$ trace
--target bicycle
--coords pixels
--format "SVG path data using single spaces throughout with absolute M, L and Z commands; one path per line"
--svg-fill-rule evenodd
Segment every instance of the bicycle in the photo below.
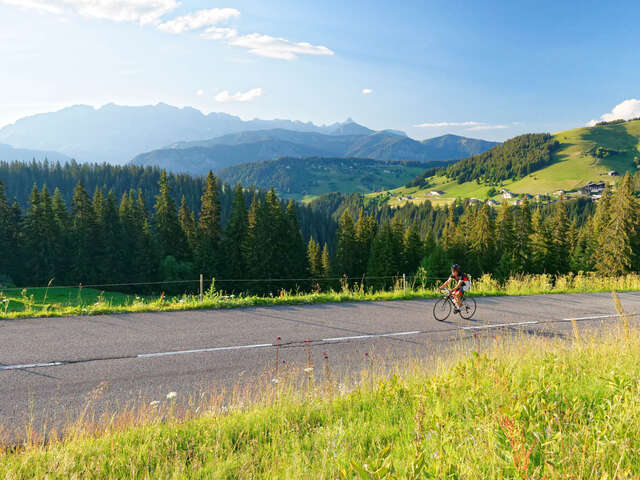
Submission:
M 454 302 L 451 290 L 446 290 L 446 295 L 435 303 L 433 310 L 434 318 L 439 321 L 445 321 L 451 313 L 452 309 L 458 309 Z M 474 298 L 463 296 L 461 300 L 461 307 L 457 313 L 464 319 L 469 319 L 476 313 L 476 303 Z

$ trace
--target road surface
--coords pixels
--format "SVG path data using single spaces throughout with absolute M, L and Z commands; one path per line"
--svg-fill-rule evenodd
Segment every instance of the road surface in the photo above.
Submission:
M 617 323 L 611 294 L 571 294 L 510 297 L 477 298 L 478 311 L 469 322 L 452 315 L 447 322 L 437 322 L 432 316 L 433 300 L 328 304 L 207 311 L 191 311 L 9 320 L 0 320 L 0 424 L 7 431 L 23 430 L 27 422 L 36 426 L 61 424 L 77 417 L 90 401 L 96 411 L 121 408 L 131 402 L 148 402 L 165 399 L 168 392 L 177 392 L 177 401 L 184 401 L 200 392 L 254 383 L 275 368 L 275 343 L 279 343 L 278 356 L 281 365 L 304 365 L 309 351 L 315 364 L 322 364 L 325 351 L 333 370 L 361 370 L 366 352 L 392 359 L 442 352 L 465 337 L 519 331 L 529 334 L 563 335 L 571 331 L 570 317 L 580 319 L 581 328 Z M 640 292 L 619 294 L 626 312 L 640 313 Z M 306 349 L 305 339 L 311 340 Z

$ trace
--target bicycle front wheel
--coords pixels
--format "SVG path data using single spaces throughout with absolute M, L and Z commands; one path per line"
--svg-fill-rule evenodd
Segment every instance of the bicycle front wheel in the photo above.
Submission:
M 447 319 L 451 312 L 452 307 L 451 306 L 451 302 L 446 298 L 442 298 L 435 303 L 433 309 L 433 314 L 435 319 L 439 321 L 443 321 Z
M 469 319 L 475 314 L 476 310 L 476 303 L 474 297 L 463 297 L 459 314 L 464 319 Z

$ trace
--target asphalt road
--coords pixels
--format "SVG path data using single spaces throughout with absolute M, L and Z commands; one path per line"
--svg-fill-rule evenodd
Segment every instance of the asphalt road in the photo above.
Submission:
M 334 371 L 361 370 L 366 354 L 390 360 L 441 353 L 467 338 L 516 332 L 561 336 L 571 331 L 570 318 L 579 319 L 581 329 L 614 324 L 618 321 L 610 294 L 572 294 L 511 297 L 477 298 L 478 308 L 474 319 L 466 321 L 454 315 L 445 322 L 434 321 L 432 314 L 433 300 L 352 303 L 207 311 L 198 311 L 8 320 L 0 320 L 0 426 L 4 426 L 4 441 L 9 441 L 29 423 L 38 428 L 60 424 L 78 417 L 88 404 L 98 412 L 122 408 L 133 403 L 165 399 L 168 392 L 177 392 L 177 401 L 184 401 L 200 392 L 254 385 L 261 379 L 270 378 L 275 367 L 276 343 L 280 368 L 288 368 L 292 365 L 304 366 L 309 351 L 315 364 L 322 365 L 325 352 Z M 640 313 L 640 292 L 619 294 L 626 312 Z

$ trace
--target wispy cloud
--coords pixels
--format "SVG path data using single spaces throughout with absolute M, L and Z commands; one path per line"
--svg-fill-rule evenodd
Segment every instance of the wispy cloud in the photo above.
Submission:
M 414 127 L 432 128 L 449 127 L 478 126 L 484 124 L 480 122 L 470 121 L 466 121 L 464 122 L 443 122 L 429 123 L 425 123 L 414 125 Z
M 372 94 L 373 92 L 373 90 L 369 88 L 365 88 L 362 90 L 362 94 L 367 95 Z
M 465 130 L 470 131 L 490 130 L 511 128 L 507 125 L 499 124 L 487 124 L 486 122 L 468 121 L 463 121 L 459 122 L 441 122 L 425 123 L 414 125 L 414 127 L 425 128 L 433 128 L 456 127 L 466 127 Z
M 204 90 L 203 89 L 199 89 L 196 91 L 196 95 L 201 96 L 205 95 L 204 94 Z
M 203 38 L 214 40 L 220 40 L 225 41 L 228 45 L 245 48 L 252 54 L 269 58 L 288 60 L 294 60 L 300 55 L 332 55 L 335 53 L 325 46 L 317 45 L 313 45 L 307 42 L 295 42 L 279 37 L 273 37 L 265 34 L 255 33 L 244 35 L 240 35 L 235 28 L 223 27 L 209 27 L 202 35 Z
M 237 92 L 232 94 L 227 90 L 223 91 L 219 93 L 214 97 L 217 102 L 229 103 L 227 102 L 248 102 L 260 97 L 263 93 L 263 88 L 255 88 L 244 92 Z
M 176 0 L 0 0 L 0 3 L 37 11 L 60 15 L 74 13 L 89 18 L 104 19 L 119 22 L 132 22 L 142 24 L 158 24 L 163 16 L 177 8 L 179 4 Z
M 511 126 L 499 124 L 495 125 L 481 124 L 482 125 L 477 125 L 467 129 L 469 131 L 491 130 L 495 130 L 511 128 L 509 127 Z
M 260 33 L 241 34 L 234 28 L 224 24 L 241 15 L 236 8 L 215 8 L 197 11 L 171 19 L 162 18 L 177 8 L 181 4 L 176 0 L 0 0 L 0 4 L 4 4 L 57 15 L 78 14 L 84 17 L 103 19 L 120 22 L 133 22 L 141 25 L 154 24 L 159 30 L 173 34 L 181 34 L 205 29 L 201 36 L 206 39 L 222 41 L 231 46 L 244 48 L 254 55 L 275 59 L 294 60 L 300 55 L 334 55 L 333 51 L 325 46 L 293 41 Z
M 226 22 L 235 17 L 240 16 L 240 12 L 233 8 L 213 8 L 206 10 L 200 10 L 193 13 L 170 20 L 158 25 L 158 29 L 169 33 L 178 34 L 189 31 L 196 30 Z
M 620 119 L 627 120 L 640 117 L 640 100 L 634 99 L 629 99 L 620 103 L 613 108 L 611 112 L 603 114 L 600 118 L 600 120 L 592 120 L 586 125 L 593 126 L 600 121 L 611 121 Z

